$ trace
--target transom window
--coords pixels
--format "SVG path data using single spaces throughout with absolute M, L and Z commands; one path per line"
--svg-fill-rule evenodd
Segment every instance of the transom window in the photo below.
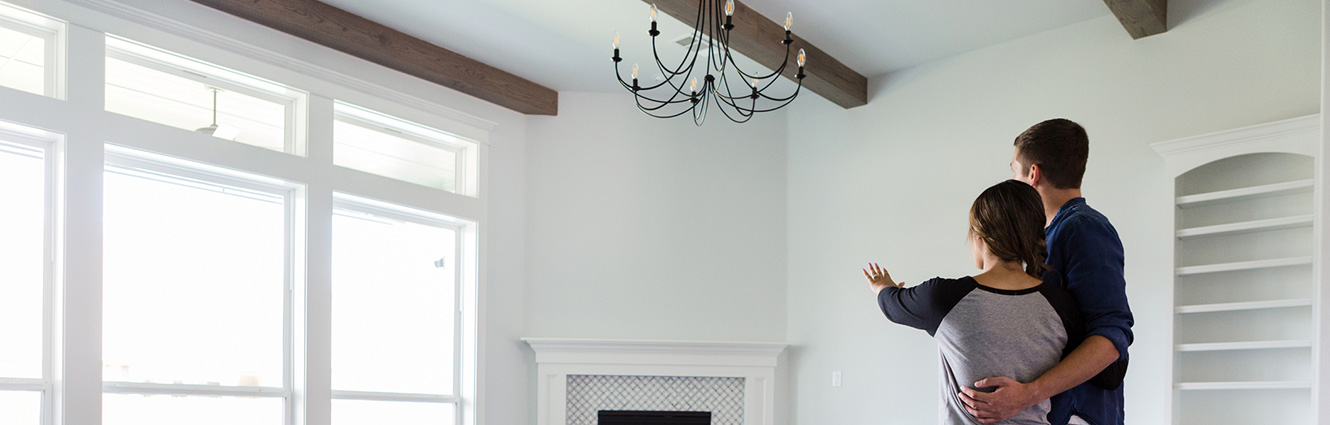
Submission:
M 65 25 L 61 22 L 24 10 L 0 3 L 0 85 L 40 95 L 59 97 L 59 86 L 58 45 L 63 39 Z

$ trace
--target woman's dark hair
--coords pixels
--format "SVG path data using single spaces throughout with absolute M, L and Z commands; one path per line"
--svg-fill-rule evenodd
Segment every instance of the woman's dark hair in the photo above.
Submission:
M 1048 269 L 1045 263 L 1047 256 L 1044 228 L 1044 212 L 1040 196 L 1036 190 L 1028 184 L 1014 180 L 1008 180 L 990 187 L 980 194 L 973 204 L 969 215 L 970 231 L 986 244 L 990 252 L 1002 261 L 1018 261 L 1024 263 L 1026 274 L 1039 279 Z

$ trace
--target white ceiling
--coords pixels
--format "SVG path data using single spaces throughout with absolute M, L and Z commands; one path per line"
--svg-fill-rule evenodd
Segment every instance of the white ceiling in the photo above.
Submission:
M 634 0 L 322 0 L 327 3 L 560 91 L 610 92 L 620 90 L 613 78 L 611 39 L 616 31 L 622 34 L 622 54 L 627 68 L 633 63 L 651 64 L 646 2 Z M 869 78 L 1009 40 L 1111 14 L 1101 0 L 749 0 L 744 2 L 775 21 L 790 10 L 794 16 L 794 32 Z M 661 19 L 661 43 L 692 33 L 690 28 L 667 17 Z M 678 61 L 681 49 L 662 52 L 662 56 Z

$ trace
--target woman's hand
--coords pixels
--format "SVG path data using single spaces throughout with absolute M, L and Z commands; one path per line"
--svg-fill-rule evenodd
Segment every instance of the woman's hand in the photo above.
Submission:
M 875 294 L 879 293 L 884 289 L 888 287 L 903 287 L 904 283 L 895 283 L 885 269 L 882 269 L 877 263 L 869 263 L 868 268 L 863 269 L 864 275 L 869 282 L 872 290 Z

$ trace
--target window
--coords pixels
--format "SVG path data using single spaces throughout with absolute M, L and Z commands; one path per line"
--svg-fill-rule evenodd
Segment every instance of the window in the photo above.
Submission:
M 334 123 L 334 164 L 450 192 L 474 195 L 474 190 L 469 184 L 474 182 L 471 172 L 475 159 L 475 144 L 438 130 L 340 102 L 335 105 L 336 119 Z
M 6 5 L 0 3 L 0 85 L 36 94 L 59 97 L 57 93 L 59 66 L 56 67 L 59 41 L 64 32 L 64 24 L 37 14 Z
M 290 189 L 257 182 L 261 180 L 214 175 L 200 169 L 178 168 L 128 157 L 115 156 L 104 176 L 104 252 L 103 373 L 108 393 L 104 400 L 105 424 L 147 424 L 200 423 L 201 418 L 247 424 L 283 424 L 283 398 L 290 396 L 288 336 L 288 226 Z M 144 422 L 143 411 L 159 412 L 157 422 Z
M 0 199 L 4 199 L 4 207 L 0 209 L 0 321 L 0 373 L 0 412 L 6 412 L 0 422 L 6 425 L 39 425 L 43 416 L 43 402 L 50 399 L 50 366 L 44 361 L 48 357 L 46 340 L 49 330 L 46 310 L 49 304 L 46 292 L 50 288 L 51 270 L 48 266 L 51 243 L 49 224 L 50 156 L 44 142 L 0 130 L 0 182 L 32 182 L 32 184 L 0 184 Z
M 415 418 L 407 423 L 456 424 L 459 382 L 459 307 L 458 228 L 444 217 L 342 196 L 333 219 L 333 281 L 332 348 L 333 424 L 340 425 L 395 422 L 386 418 Z
M 32 13 L 0 2 L 0 105 L 34 105 L 0 121 L 0 255 L 0 425 L 62 425 L 95 421 L 108 425 L 310 425 L 331 415 L 336 424 L 409 423 L 476 425 L 478 354 L 479 228 L 488 205 L 476 189 L 489 123 L 400 90 L 429 83 L 404 79 L 385 86 L 375 79 L 389 76 L 371 67 L 336 67 L 357 59 L 318 54 L 307 63 L 292 45 L 241 45 L 233 26 L 206 33 L 183 21 L 125 19 L 63 2 L 27 1 Z M 89 75 L 101 67 L 80 68 L 79 81 L 64 81 L 70 64 L 106 63 L 103 75 Z M 105 88 L 105 96 L 64 96 L 66 82 L 74 88 Z M 378 108 L 375 112 L 332 99 L 352 99 Z M 43 102 L 33 92 L 64 100 Z M 106 32 L 135 36 L 133 42 Z
M 106 110 L 179 128 L 201 132 L 225 139 L 285 152 L 297 153 L 297 115 L 303 103 L 304 95 L 283 86 L 233 71 L 115 37 L 108 37 L 106 65 Z

